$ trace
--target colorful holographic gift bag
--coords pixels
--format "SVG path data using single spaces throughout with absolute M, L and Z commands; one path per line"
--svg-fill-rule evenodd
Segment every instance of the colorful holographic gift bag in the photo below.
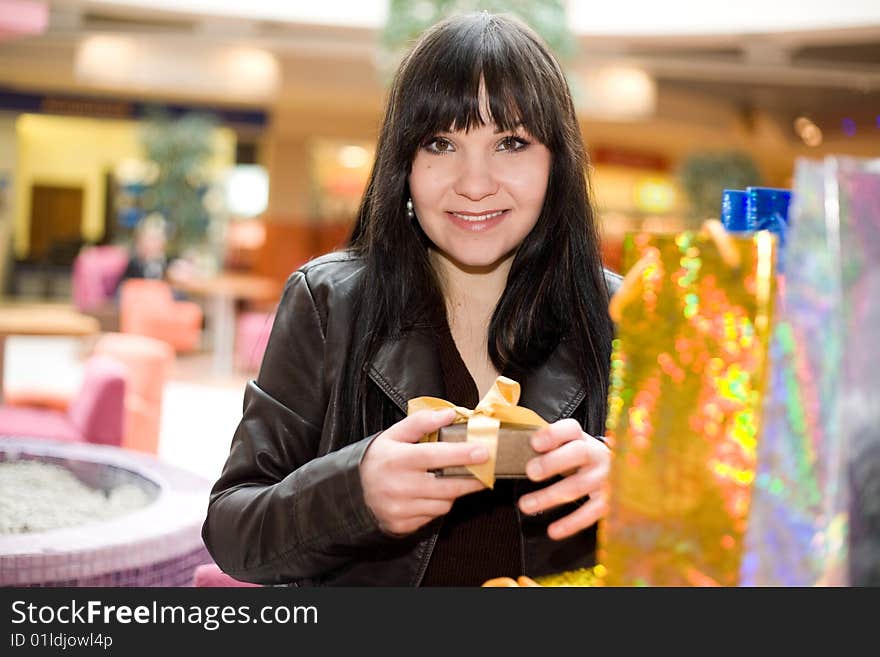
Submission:
M 880 161 L 869 162 L 829 157 L 823 162 L 797 160 L 786 259 L 789 264 L 777 304 L 777 321 L 772 338 L 770 359 L 771 381 L 766 398 L 757 472 L 742 570 L 742 584 L 800 586 L 847 584 L 847 532 L 850 496 L 847 487 L 847 460 L 857 444 L 870 451 L 864 427 L 878 425 L 876 396 L 880 386 L 880 359 L 875 355 L 880 319 L 873 309 L 880 266 Z M 874 403 L 872 422 L 864 416 Z
M 831 529 L 826 507 L 840 478 L 834 454 L 838 453 L 837 399 L 841 350 L 841 277 L 838 231 L 830 231 L 825 216 L 825 168 L 822 163 L 801 160 L 797 162 L 788 245 L 788 271 L 777 301 L 777 320 L 771 342 L 770 366 L 771 376 L 765 403 L 765 416 L 742 575 L 744 585 L 810 586 L 818 582 L 834 543 L 841 549 L 841 523 L 829 533 L 819 528 Z
M 843 280 L 842 322 L 845 348 L 843 352 L 842 381 L 839 394 L 841 439 L 845 452 L 841 459 L 844 465 L 844 483 L 831 503 L 831 514 L 838 515 L 846 509 L 848 521 L 847 562 L 848 584 L 854 586 L 880 586 L 880 347 L 880 209 L 880 159 L 860 160 L 840 158 L 837 162 L 837 211 L 840 227 Z
M 618 331 L 613 344 L 607 434 L 615 452 L 608 484 L 609 512 L 599 527 L 599 556 L 606 586 L 640 586 L 737 585 L 755 467 L 775 282 L 776 238 L 764 230 L 749 237 L 726 237 L 726 245 L 702 233 L 686 232 L 675 235 L 641 234 L 627 236 L 626 264 L 636 263 L 612 303 Z

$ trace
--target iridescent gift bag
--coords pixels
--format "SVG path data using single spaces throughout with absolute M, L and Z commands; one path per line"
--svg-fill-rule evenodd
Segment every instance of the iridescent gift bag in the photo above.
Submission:
M 831 502 L 833 513 L 839 515 L 847 509 L 849 524 L 847 572 L 850 586 L 880 586 L 880 159 L 860 160 L 839 158 L 837 162 L 837 208 L 839 217 L 843 278 L 842 318 L 845 348 L 843 352 L 842 381 L 839 396 L 841 437 L 846 451 L 844 484 Z
M 797 160 L 786 259 L 788 266 L 777 304 L 777 321 L 771 343 L 771 382 L 766 399 L 756 478 L 742 570 L 742 584 L 791 586 L 842 585 L 847 584 L 847 531 L 850 501 L 859 501 L 847 489 L 847 462 L 857 444 L 871 451 L 863 426 L 872 426 L 865 416 L 880 384 L 880 360 L 875 356 L 880 323 L 869 289 L 877 293 L 877 272 L 880 265 L 880 179 L 869 163 L 843 158 L 828 158 L 823 162 Z M 874 403 L 873 426 L 880 420 Z M 852 462 L 865 470 L 864 459 Z
M 836 229 L 830 232 L 825 215 L 825 167 L 822 162 L 797 161 L 788 239 L 788 270 L 777 301 L 777 320 L 771 341 L 770 384 L 765 401 L 765 416 L 742 575 L 742 584 L 805 586 L 816 584 L 833 545 L 841 549 L 842 527 L 839 521 L 830 534 L 820 529 L 831 525 L 826 501 L 840 478 L 832 456 L 838 451 L 837 400 L 841 347 L 841 279 L 839 237 Z
M 626 267 L 639 260 L 630 272 L 613 344 L 607 432 L 614 454 L 608 485 L 609 512 L 599 527 L 599 558 L 606 586 L 647 585 L 658 586 L 737 585 L 755 467 L 775 283 L 776 239 L 765 230 L 750 237 L 727 237 L 731 257 L 710 236 L 690 231 L 675 235 L 639 234 L 626 237 Z

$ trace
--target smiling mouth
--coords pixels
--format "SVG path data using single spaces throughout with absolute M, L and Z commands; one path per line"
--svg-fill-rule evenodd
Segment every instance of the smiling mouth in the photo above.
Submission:
M 448 213 L 455 217 L 464 221 L 473 223 L 477 223 L 489 220 L 500 216 L 508 210 L 495 210 L 483 213 L 463 213 L 451 211 Z

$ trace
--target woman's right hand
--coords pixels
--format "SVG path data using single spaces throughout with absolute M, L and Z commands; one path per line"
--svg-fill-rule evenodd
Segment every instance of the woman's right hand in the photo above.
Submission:
M 448 513 L 456 498 L 483 489 L 484 485 L 475 478 L 445 478 L 437 476 L 429 471 L 445 467 L 484 463 L 489 458 L 486 448 L 466 443 L 418 442 L 423 436 L 451 423 L 455 417 L 454 409 L 446 409 L 438 411 L 425 410 L 417 412 L 393 425 L 376 437 L 368 448 L 360 464 L 360 474 L 366 503 L 384 531 L 394 535 L 404 535 L 412 533 L 435 518 Z

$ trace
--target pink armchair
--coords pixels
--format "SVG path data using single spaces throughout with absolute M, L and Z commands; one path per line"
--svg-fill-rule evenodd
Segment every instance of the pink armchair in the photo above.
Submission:
M 235 363 L 239 370 L 247 372 L 255 372 L 259 370 L 273 324 L 275 316 L 274 312 L 247 311 L 240 314 L 237 319 L 236 326 Z
M 165 386 L 172 374 L 175 362 L 175 352 L 167 342 L 145 336 L 120 333 L 105 333 L 95 344 L 94 353 L 106 356 L 123 364 L 126 382 L 125 407 L 125 429 L 122 442 L 123 447 L 154 454 L 158 453 L 162 404 Z
M 113 300 L 117 286 L 128 264 L 129 254 L 125 247 L 113 245 L 85 246 L 76 257 L 73 264 L 71 289 L 74 306 L 82 312 L 91 312 L 99 310 L 103 305 Z
M 168 343 L 178 352 L 186 352 L 194 350 L 198 347 L 202 331 L 203 313 L 200 306 L 194 302 L 174 300 L 170 286 L 166 281 L 149 279 L 127 279 L 120 285 L 120 332 L 131 333 L 159 339 Z
M 110 358 L 93 355 L 86 361 L 83 381 L 79 391 L 65 411 L 55 408 L 0 405 L 0 434 L 59 439 L 72 442 L 86 442 L 119 446 L 122 442 L 124 425 L 125 369 L 120 363 Z

